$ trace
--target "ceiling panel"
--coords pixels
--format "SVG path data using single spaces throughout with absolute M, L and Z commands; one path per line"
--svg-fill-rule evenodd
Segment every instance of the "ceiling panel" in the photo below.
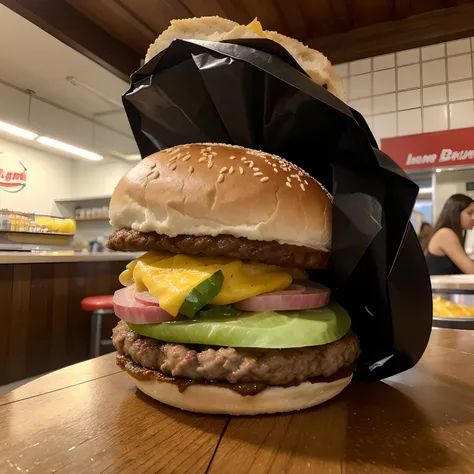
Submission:
M 109 33 L 141 54 L 155 38 L 156 34 L 148 28 L 122 3 L 111 0 L 67 0 L 72 6 L 87 16 Z
M 121 3 L 125 6 L 144 24 L 158 35 L 158 34 L 169 26 L 169 22 L 173 19 L 180 18 L 187 18 L 194 15 L 178 0 L 167 1 L 169 0 L 121 0 Z
M 394 0 L 348 0 L 348 5 L 349 13 L 352 20 L 352 28 L 363 27 L 369 25 L 391 20 L 393 17 L 394 12 L 393 8 Z
M 205 15 L 221 15 L 245 24 L 257 16 L 264 28 L 295 37 L 310 45 L 324 45 L 323 53 L 340 62 L 399 50 L 411 47 L 474 35 L 474 0 L 147 0 L 56 0 L 57 6 L 75 21 L 74 33 L 77 44 L 79 31 L 86 31 L 90 24 L 101 27 L 104 34 L 111 36 L 115 43 L 108 40 L 109 47 L 107 51 L 113 50 L 113 54 L 101 52 L 100 48 L 90 44 L 90 39 L 86 37 L 79 46 L 94 60 L 103 59 L 108 55 L 117 63 L 122 51 L 131 61 L 130 50 L 139 57 L 144 57 L 149 42 L 167 27 L 171 19 Z M 70 37 L 69 24 L 59 24 L 56 17 L 52 17 L 49 0 L 0 0 L 61 39 Z M 65 10 L 63 5 L 74 5 L 82 18 L 82 30 L 80 18 Z M 123 63 L 120 70 L 125 74 L 131 74 L 134 69 Z M 430 22 L 434 25 L 431 32 L 427 33 Z M 440 12 L 446 19 L 443 23 L 439 17 Z M 102 37 L 96 30 L 95 37 Z

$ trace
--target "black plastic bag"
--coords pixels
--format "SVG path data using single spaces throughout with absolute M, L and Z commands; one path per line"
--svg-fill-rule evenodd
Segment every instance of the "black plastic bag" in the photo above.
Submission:
M 334 196 L 333 219 L 333 265 L 329 282 L 334 298 L 348 310 L 361 341 L 362 353 L 358 363 L 358 375 L 369 378 L 385 378 L 412 367 L 424 352 L 430 335 L 432 318 L 432 303 L 430 282 L 424 258 L 415 233 L 409 221 L 418 188 L 390 158 L 380 151 L 362 116 L 309 79 L 290 55 L 279 45 L 264 38 L 223 43 L 177 40 L 133 75 L 130 90 L 122 97 L 130 124 L 142 156 L 176 145 L 195 142 L 207 142 L 235 144 L 279 155 L 300 166 L 321 182 Z

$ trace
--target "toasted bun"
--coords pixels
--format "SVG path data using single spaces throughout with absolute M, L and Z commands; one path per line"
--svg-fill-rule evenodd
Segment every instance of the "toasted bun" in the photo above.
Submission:
M 180 235 L 206 235 L 215 236 L 225 234 L 252 240 L 271 241 L 319 250 L 329 250 L 331 245 L 332 205 L 331 197 L 321 184 L 293 164 L 276 156 L 236 146 L 221 144 L 197 143 L 170 148 L 145 158 L 133 168 L 120 180 L 111 198 L 110 209 L 111 224 L 116 227 L 132 229 L 142 232 L 155 232 L 173 237 Z
M 180 392 L 177 385 L 154 378 L 144 379 L 138 379 L 126 372 L 141 391 L 156 400 L 183 410 L 200 413 L 238 415 L 253 415 L 295 411 L 318 405 L 338 395 L 351 381 L 353 375 L 333 381 L 318 383 L 305 382 L 297 386 L 285 387 L 268 387 L 256 395 L 244 396 L 228 388 L 211 385 L 198 384 L 192 385 Z
M 248 27 L 220 17 L 209 17 L 193 18 L 178 20 L 172 20 L 170 27 L 164 31 L 148 49 L 145 60 L 146 62 L 165 49 L 176 39 L 191 39 L 213 41 L 217 42 L 234 39 L 257 38 L 265 37 L 278 43 L 287 50 L 307 73 L 315 83 L 322 86 L 326 85 L 329 91 L 345 102 L 346 96 L 341 78 L 326 57 L 318 51 L 308 47 L 296 40 L 272 31 L 265 31 L 260 34 Z

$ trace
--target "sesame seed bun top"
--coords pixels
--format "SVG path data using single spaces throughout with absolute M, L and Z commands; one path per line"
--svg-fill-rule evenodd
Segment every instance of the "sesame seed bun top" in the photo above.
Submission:
M 237 146 L 222 144 L 197 143 L 173 147 L 154 154 L 141 161 L 122 178 L 115 189 L 110 204 L 110 223 L 117 228 L 127 228 L 145 232 L 155 232 L 173 237 L 180 235 L 209 235 L 214 236 L 225 234 L 252 240 L 270 241 L 328 251 L 331 245 L 332 209 L 332 198 L 322 185 L 300 168 L 277 156 Z

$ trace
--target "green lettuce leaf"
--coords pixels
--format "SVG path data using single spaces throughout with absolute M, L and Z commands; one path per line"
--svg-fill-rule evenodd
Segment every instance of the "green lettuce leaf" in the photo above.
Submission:
M 351 321 L 347 312 L 339 304 L 331 303 L 325 307 L 312 310 L 280 312 L 271 311 L 265 312 L 241 312 L 239 316 L 217 316 L 208 314 L 189 321 L 174 321 L 157 324 L 147 324 L 143 325 L 129 324 L 130 328 L 138 334 L 159 340 L 176 343 L 197 344 L 236 347 L 269 348 L 291 348 L 320 345 L 330 343 L 343 337 L 350 329 Z

